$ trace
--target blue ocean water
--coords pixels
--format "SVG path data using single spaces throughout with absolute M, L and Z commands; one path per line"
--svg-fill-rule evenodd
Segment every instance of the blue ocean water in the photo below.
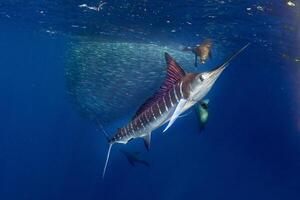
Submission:
M 300 53 L 299 23 L 300 19 L 300 1 L 233 1 L 229 0 L 179 1 L 106 1 L 98 12 L 90 8 L 99 5 L 99 1 L 25 1 L 16 0 L 0 2 L 0 88 L 1 110 L 0 137 L 0 200 L 17 199 L 178 199 L 300 199 L 300 107 L 299 103 Z M 184 62 L 183 68 L 195 71 L 206 71 L 222 63 L 226 58 L 247 43 L 252 43 L 240 56 L 235 59 L 217 81 L 209 95 L 209 117 L 205 130 L 200 133 L 199 120 L 194 111 L 185 117 L 178 119 L 166 133 L 162 133 L 163 127 L 154 131 L 149 153 L 145 149 L 141 139 L 113 148 L 105 179 L 101 177 L 108 146 L 104 135 L 95 122 L 95 117 L 83 111 L 86 101 L 78 103 L 69 92 L 71 85 L 65 71 L 76 50 L 71 44 L 81 43 L 85 48 L 87 42 L 95 46 L 99 42 L 152 44 L 177 50 L 185 46 L 195 45 L 207 38 L 214 39 L 213 57 L 205 66 L 193 67 L 193 60 Z M 107 87 L 116 81 L 120 87 L 110 94 L 123 92 L 121 80 L 131 80 L 133 84 L 129 91 L 139 91 L 139 99 L 136 95 L 128 102 L 119 97 L 117 104 L 135 108 L 142 104 L 146 97 L 150 97 L 161 82 L 164 72 L 159 73 L 159 68 L 152 68 L 161 75 L 156 77 L 144 72 L 155 60 L 141 63 L 141 68 L 132 68 L 128 59 L 133 54 L 124 54 L 120 59 L 124 65 L 123 73 L 116 74 L 116 80 L 107 81 Z M 121 116 L 105 123 L 105 128 L 111 135 L 130 120 L 135 110 L 125 106 Z M 150 163 L 150 167 L 139 165 L 132 167 L 120 152 L 120 148 L 129 151 L 140 151 L 141 157 Z M 80 58 L 76 57 L 87 68 L 75 68 L 81 72 L 98 66 L 94 59 L 86 59 L 86 53 L 79 51 Z M 153 87 L 137 84 L 136 78 L 128 75 L 135 71 Z M 108 64 L 102 66 L 111 74 L 117 69 Z M 106 49 L 90 48 L 103 54 Z M 107 101 L 108 108 L 113 109 L 115 105 Z M 101 110 L 91 111 L 101 117 Z M 91 76 L 84 76 L 88 81 Z

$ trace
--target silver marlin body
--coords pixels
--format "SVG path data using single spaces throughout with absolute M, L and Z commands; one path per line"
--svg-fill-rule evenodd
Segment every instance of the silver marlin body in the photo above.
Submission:
M 118 129 L 116 134 L 112 138 L 108 138 L 109 148 L 103 172 L 103 177 L 104 177 L 106 170 L 112 145 L 118 143 L 126 144 L 129 141 L 136 138 L 143 138 L 146 147 L 149 151 L 152 131 L 160 127 L 166 123 L 168 123 L 166 127 L 163 131 L 164 132 L 171 126 L 178 117 L 180 115 L 202 99 L 210 90 L 215 82 L 223 71 L 229 64 L 230 61 L 244 50 L 249 44 L 247 44 L 236 53 L 233 55 L 223 64 L 210 71 L 201 73 L 186 73 L 179 65 L 169 54 L 165 53 L 165 55 L 167 66 L 167 74 L 164 82 L 158 91 L 141 106 L 136 113 L 131 122 L 123 127 Z

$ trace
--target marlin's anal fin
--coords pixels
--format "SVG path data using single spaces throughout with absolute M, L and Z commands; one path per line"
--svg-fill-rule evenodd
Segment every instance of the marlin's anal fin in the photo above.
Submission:
M 185 99 L 181 99 L 178 104 L 174 112 L 171 117 L 169 122 L 167 126 L 163 131 L 164 132 L 170 127 L 182 112 L 182 111 L 184 107 L 187 102 L 187 100 Z
M 151 132 L 149 133 L 143 137 L 145 146 L 148 152 L 150 150 L 151 136 Z

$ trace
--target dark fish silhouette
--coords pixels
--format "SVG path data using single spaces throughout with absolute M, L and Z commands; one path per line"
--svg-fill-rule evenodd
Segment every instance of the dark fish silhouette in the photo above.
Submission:
M 140 159 L 139 156 L 140 152 L 130 152 L 120 149 L 120 151 L 127 159 L 130 164 L 130 165 L 135 166 L 137 162 L 138 163 L 144 165 L 148 167 L 150 167 L 150 164 L 145 160 Z
M 212 44 L 211 40 L 205 40 L 204 42 L 200 44 L 193 48 L 189 47 L 186 47 L 182 50 L 185 51 L 190 51 L 194 53 L 195 55 L 195 67 L 197 67 L 197 61 L 198 57 L 199 57 L 201 64 L 205 64 L 205 63 L 207 60 L 212 58 L 212 54 L 211 50 L 212 48 Z
M 247 44 L 225 62 L 221 65 L 210 71 L 201 73 L 186 73 L 169 54 L 165 53 L 165 57 L 167 65 L 167 74 L 165 81 L 157 92 L 143 104 L 140 107 L 130 122 L 123 127 L 118 129 L 114 136 L 111 139 L 107 136 L 109 147 L 103 173 L 103 177 L 104 177 L 106 170 L 112 145 L 119 143 L 125 144 L 129 141 L 136 138 L 143 138 L 148 151 L 150 147 L 151 135 L 152 131 L 167 123 L 168 123 L 163 132 L 165 132 L 175 121 L 180 115 L 201 100 L 210 90 L 219 76 L 228 65 L 230 61 L 243 51 L 249 44 Z M 112 90 L 110 95 L 114 95 Z

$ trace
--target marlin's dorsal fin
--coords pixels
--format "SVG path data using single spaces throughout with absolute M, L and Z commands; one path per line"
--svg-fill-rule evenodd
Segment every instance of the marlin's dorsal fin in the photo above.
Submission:
M 170 88 L 172 88 L 184 75 L 185 77 L 185 72 L 175 60 L 167 53 L 165 53 L 165 58 L 167 65 L 167 73 L 164 82 L 160 87 L 158 91 L 151 97 L 144 102 L 145 103 L 141 105 L 134 116 L 133 119 L 143 112 L 145 110 L 151 106 L 153 102 L 159 98 L 160 97 L 164 96 L 164 94 L 168 92 Z
M 179 64 L 167 53 L 165 53 L 165 57 L 167 65 L 167 75 L 164 84 L 162 86 L 169 84 L 167 83 L 174 85 L 172 84 L 176 84 L 178 80 L 180 80 L 185 74 L 185 72 Z

